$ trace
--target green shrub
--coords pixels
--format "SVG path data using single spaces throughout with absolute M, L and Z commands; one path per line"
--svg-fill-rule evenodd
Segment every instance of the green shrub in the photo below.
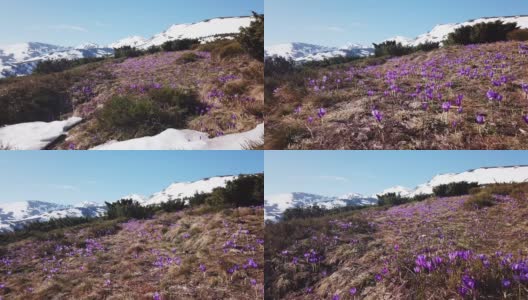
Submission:
M 105 59 L 104 57 L 95 57 L 91 58 L 84 58 L 71 60 L 67 59 L 51 60 L 47 60 L 39 62 L 33 72 L 35 74 L 48 74 L 60 72 L 79 66 L 87 64 L 101 61 Z
M 194 207 L 202 205 L 206 203 L 206 198 L 207 200 L 208 194 L 206 193 L 195 193 L 193 196 L 188 198 L 187 200 L 188 200 L 191 207 Z
M 260 61 L 264 61 L 264 15 L 253 12 L 255 20 L 251 22 L 250 26 L 246 28 L 241 28 L 240 33 L 237 39 L 239 42 L 242 48 L 254 58 Z
M 108 219 L 114 219 L 123 218 L 128 219 L 132 218 L 137 219 L 146 219 L 152 217 L 154 211 L 152 207 L 148 207 L 142 206 L 139 202 L 129 199 L 122 199 L 118 201 L 111 203 L 105 202 L 107 209 L 106 215 Z
M 464 182 L 457 182 L 446 184 L 440 185 L 433 188 L 434 194 L 439 197 L 447 197 L 467 195 L 469 194 L 471 189 L 479 186 L 479 184 L 474 182 L 471 183 L 463 181 Z
M 166 212 L 175 212 L 183 210 L 186 206 L 185 201 L 180 199 L 176 199 L 178 200 L 170 200 L 166 202 L 163 202 L 159 204 L 155 207 L 155 210 L 160 210 Z
M 373 44 L 375 49 L 375 56 L 379 57 L 384 56 L 401 56 L 409 54 L 413 52 L 413 51 L 412 47 L 408 46 L 403 46 L 402 44 L 395 41 L 386 41 L 380 44 Z
M 273 56 L 275 57 L 267 57 L 265 60 L 265 75 L 266 77 L 276 75 L 281 75 L 293 73 L 295 69 L 294 68 L 294 61 L 291 59 L 287 59 L 283 57 L 277 57 Z
M 518 29 L 517 23 L 505 23 L 502 21 L 497 21 L 493 22 L 484 22 L 469 26 L 463 26 L 457 29 L 453 32 L 449 34 L 446 43 L 450 45 L 457 44 L 466 45 L 471 44 L 492 43 L 502 41 L 506 41 L 508 38 L 508 34 L 517 29 Z
M 114 49 L 114 57 L 117 58 L 127 58 L 138 57 L 144 55 L 145 52 L 142 52 L 142 51 L 130 46 L 125 46 L 123 47 Z
M 158 134 L 160 132 L 168 128 L 180 128 L 184 127 L 188 118 L 196 113 L 196 108 L 202 105 L 198 102 L 196 94 L 190 90 L 163 88 L 165 89 L 151 89 L 146 96 L 134 97 L 136 96 L 118 96 L 109 100 L 101 110 L 97 113 L 97 120 L 100 127 L 103 131 L 112 132 L 119 131 L 123 138 L 131 138 L 141 136 Z
M 518 30 L 514 30 L 508 33 L 507 38 L 508 40 L 513 41 L 528 41 L 528 29 L 516 29 Z
M 226 202 L 233 205 L 237 207 L 254 206 L 259 206 L 264 204 L 264 174 L 258 174 L 256 175 L 241 175 L 236 179 L 227 183 L 226 185 L 225 192 Z
M 496 204 L 492 194 L 489 190 L 483 190 L 478 193 L 473 195 L 464 203 L 464 207 L 468 209 L 481 209 L 486 207 L 490 207 Z
M 168 41 L 162 44 L 161 47 L 163 50 L 168 52 L 171 51 L 180 51 L 187 50 L 191 49 L 194 45 L 200 44 L 200 41 L 196 39 L 180 39 L 178 40 Z
M 0 97 L 0 126 L 27 122 L 42 121 L 47 122 L 60 119 L 61 115 L 72 111 L 72 104 L 69 98 L 67 90 L 70 83 L 68 79 L 56 76 L 50 76 L 45 78 L 18 82 L 17 85 L 3 93 Z
M 378 205 L 380 206 L 389 205 L 393 206 L 397 205 L 401 205 L 410 202 L 410 199 L 406 197 L 401 196 L 400 194 L 392 193 L 386 193 L 388 194 L 381 195 L 377 195 L 378 201 Z

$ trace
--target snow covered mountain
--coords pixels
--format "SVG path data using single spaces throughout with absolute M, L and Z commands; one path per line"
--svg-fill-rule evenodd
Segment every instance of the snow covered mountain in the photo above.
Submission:
M 87 202 L 74 206 L 62 205 L 53 203 L 38 201 L 21 201 L 23 202 L 5 203 L 0 203 L 0 231 L 9 231 L 20 227 L 29 222 L 42 221 L 46 221 L 53 218 L 74 217 L 95 217 L 103 214 L 106 208 L 97 204 Z
M 482 185 L 484 184 L 503 183 L 515 183 L 528 182 L 528 166 L 508 166 L 502 167 L 479 168 L 460 173 L 441 174 L 434 177 L 426 183 L 420 185 L 411 192 L 409 196 L 413 196 L 423 194 L 429 194 L 433 193 L 433 188 L 440 185 L 449 183 L 466 181 L 467 182 L 476 182 Z
M 41 43 L 30 42 L 5 46 L 0 46 L 0 78 L 15 76 L 23 76 L 31 74 L 39 61 L 63 59 L 73 59 L 108 56 L 113 54 L 113 48 L 104 47 L 94 44 L 85 44 L 74 47 L 65 47 Z
M 5 231 L 10 231 L 21 227 L 25 224 L 32 222 L 69 217 L 95 217 L 103 215 L 106 211 L 106 206 L 91 202 L 84 202 L 77 205 L 62 205 L 53 203 L 38 201 L 21 201 L 23 202 L 5 203 L 0 203 L 0 232 Z M 196 193 L 207 193 L 212 192 L 214 188 L 221 187 L 225 187 L 228 182 L 238 178 L 238 176 L 216 176 L 192 182 L 180 182 L 172 184 L 162 191 L 154 194 L 148 197 L 136 194 L 131 194 L 115 200 L 126 199 L 132 199 L 144 205 L 158 204 L 173 199 L 179 199 L 192 196 Z
M 345 57 L 366 57 L 371 55 L 375 52 L 373 48 L 355 44 L 349 44 L 342 47 L 328 47 L 304 43 L 289 43 L 285 44 L 282 44 L 266 47 L 265 52 L 265 57 L 282 57 L 293 60 L 300 63 L 310 61 L 320 61 L 326 59 L 342 56 Z
M 216 177 L 206 178 L 198 181 L 190 182 L 178 182 L 172 184 L 162 191 L 154 194 L 148 198 L 143 200 L 142 204 L 146 205 L 157 204 L 172 200 L 180 199 L 192 196 L 196 193 L 207 193 L 212 192 L 214 188 L 221 187 L 225 187 L 228 182 L 234 180 L 239 176 L 220 176 Z
M 37 65 L 39 61 L 62 59 L 74 59 L 94 57 L 101 57 L 114 54 L 114 48 L 126 46 L 130 46 L 142 49 L 146 49 L 152 46 L 158 46 L 167 41 L 186 38 L 197 39 L 204 41 L 209 41 L 214 40 L 217 35 L 227 35 L 239 33 L 241 27 L 248 27 L 254 17 L 246 16 L 244 17 L 237 17 L 215 18 L 196 23 L 188 24 L 181 24 L 173 25 L 163 32 L 155 35 L 149 39 L 138 36 L 134 36 L 125 38 L 105 46 L 89 43 L 73 47 L 66 47 L 41 43 L 31 42 L 4 46 L 0 46 L 0 78 L 16 76 L 23 76 L 31 74 Z
M 315 205 L 328 209 L 349 206 L 361 206 L 374 205 L 377 203 L 377 199 L 372 197 L 367 197 L 360 194 L 353 193 L 344 195 L 340 197 L 330 197 L 312 194 L 302 193 L 289 193 L 285 194 L 281 194 L 268 196 L 265 196 L 265 219 L 268 220 L 275 221 L 279 220 L 285 210 L 290 208 L 299 207 L 309 207 Z
M 524 29 L 528 29 L 528 16 L 507 16 L 503 17 L 492 17 L 482 18 L 471 20 L 461 23 L 455 23 L 443 24 L 435 26 L 430 32 L 420 35 L 414 39 L 410 39 L 403 37 L 394 37 L 387 40 L 394 40 L 403 44 L 403 45 L 407 45 L 416 46 L 428 42 L 442 42 L 447 38 L 449 34 L 453 32 L 457 29 L 463 26 L 471 26 L 479 23 L 488 22 L 502 21 L 506 23 L 517 23 L 520 28 Z
M 453 173 L 437 175 L 427 182 L 418 186 L 414 189 L 409 189 L 405 187 L 399 186 L 392 187 L 368 197 L 356 193 L 352 193 L 339 197 L 329 197 L 311 194 L 301 193 L 293 193 L 265 196 L 265 219 L 274 221 L 279 220 L 282 214 L 286 209 L 296 207 L 307 207 L 316 204 L 327 209 L 346 206 L 362 206 L 375 205 L 377 202 L 377 195 L 384 195 L 390 193 L 395 193 L 405 197 L 413 197 L 419 195 L 433 193 L 433 188 L 440 185 L 458 182 L 475 182 L 481 185 L 499 183 L 517 183 L 528 182 L 528 166 L 505 166 L 503 167 L 486 167 L 475 169 L 460 173 Z
M 243 16 L 241 17 L 227 17 L 210 19 L 195 23 L 189 24 L 179 24 L 173 25 L 163 32 L 155 35 L 148 39 L 136 36 L 123 39 L 115 43 L 109 45 L 109 47 L 116 48 L 126 46 L 130 46 L 142 49 L 146 49 L 152 46 L 159 46 L 168 41 L 180 39 L 198 39 L 202 41 L 210 41 L 215 39 L 215 36 L 235 34 L 239 33 L 241 27 L 249 27 L 254 18 L 249 16 Z

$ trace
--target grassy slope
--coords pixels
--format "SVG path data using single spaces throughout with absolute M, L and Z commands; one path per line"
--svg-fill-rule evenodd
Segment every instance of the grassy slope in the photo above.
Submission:
M 44 120 L 35 118 L 30 115 L 22 121 L 48 121 L 65 118 L 73 113 L 84 118 L 85 122 L 72 130 L 69 138 L 53 147 L 60 149 L 68 149 L 71 143 L 78 149 L 86 149 L 113 139 L 121 140 L 124 135 L 117 130 L 113 132 L 102 131 L 95 118 L 98 111 L 114 96 L 122 96 L 139 97 L 144 94 L 141 88 L 150 89 L 156 84 L 168 89 L 189 89 L 195 91 L 203 105 L 208 105 L 213 107 L 209 113 L 189 119 L 186 128 L 207 132 L 214 136 L 219 132 L 226 134 L 251 130 L 261 122 L 264 101 L 263 90 L 263 64 L 242 53 L 235 53 L 224 58 L 202 51 L 193 50 L 178 52 L 160 53 L 129 59 L 111 59 L 82 66 L 56 74 L 44 75 L 36 75 L 0 81 L 0 96 L 7 95 L 13 100 L 5 104 L 10 109 L 8 113 L 15 114 L 21 113 L 16 102 L 23 101 L 32 101 L 45 91 L 61 99 L 61 115 L 51 115 Z M 226 96 L 222 100 L 209 98 L 208 94 L 215 89 L 223 91 Z M 184 62 L 179 58 L 190 52 L 195 53 L 199 59 L 189 62 Z M 235 125 L 231 124 L 233 113 L 237 117 Z M 86 87 L 90 89 L 89 93 L 84 92 Z M 227 77 L 226 83 L 221 81 Z
M 262 297 L 263 281 L 262 208 L 242 208 L 216 213 L 200 213 L 187 210 L 176 213 L 157 215 L 153 220 L 127 222 L 114 225 L 109 223 L 96 225 L 92 224 L 64 230 L 63 234 L 54 232 L 39 240 L 29 239 L 1 246 L 0 280 L 5 286 L 0 292 L 7 299 L 152 299 L 157 291 L 165 299 L 251 299 Z M 241 267 L 232 275 L 226 271 L 236 264 Z M 244 268 L 252 258 L 258 266 Z M 237 246 L 225 247 L 228 241 L 234 242 Z M 200 269 L 200 263 L 207 267 L 204 274 Z M 256 284 L 252 285 L 250 279 L 256 279 Z
M 468 196 L 432 199 L 390 208 L 371 208 L 356 212 L 314 219 L 298 220 L 266 226 L 266 299 L 330 299 L 337 294 L 343 299 L 352 299 L 349 289 L 357 288 L 356 299 L 460 299 L 464 274 L 476 282 L 476 288 L 467 292 L 467 298 L 498 299 L 525 299 L 528 294 L 528 277 L 519 284 L 514 278 L 519 274 L 510 269 L 522 260 L 527 264 L 528 242 L 528 204 L 525 195 L 520 201 L 510 197 L 500 197 L 495 206 L 480 210 L 468 210 L 462 207 Z M 434 270 L 414 269 L 418 255 L 425 255 L 426 261 L 433 262 L 437 256 L 443 260 L 437 264 L 433 263 Z M 469 259 L 465 260 L 459 257 L 451 261 L 448 254 L 469 249 Z M 320 261 L 309 263 L 303 255 L 312 249 Z M 503 278 L 512 281 L 508 289 L 502 286 Z M 294 257 L 299 259 L 294 265 Z
M 314 149 L 524 149 L 528 147 L 526 140 L 528 128 L 522 117 L 528 113 L 528 100 L 520 85 L 528 80 L 528 56 L 520 54 L 518 41 L 492 44 L 480 45 L 473 48 L 460 46 L 444 48 L 427 53 L 416 53 L 400 58 L 386 60 L 380 59 L 368 59 L 346 64 L 311 70 L 280 84 L 269 102 L 275 104 L 268 108 L 266 148 Z M 496 73 L 492 79 L 499 80 L 502 75 L 508 76 L 508 83 L 498 87 L 493 86 L 489 75 L 476 78 L 458 74 L 462 68 L 476 69 L 482 75 L 492 70 Z M 433 100 L 429 100 L 429 108 L 426 113 L 422 108 L 423 87 L 419 96 L 414 98 L 409 95 L 416 92 L 416 85 L 436 84 Z M 504 98 L 502 105 L 487 100 L 486 93 L 491 88 L 502 94 Z M 475 121 L 477 112 L 487 114 L 486 125 L 479 128 Z M 454 99 L 460 94 L 464 95 L 463 112 L 458 114 Z M 376 106 L 384 116 L 383 121 L 379 124 L 372 115 L 372 106 Z M 441 106 L 444 101 L 451 101 L 453 106 L 447 116 L 442 111 Z M 403 92 L 384 95 L 394 82 Z M 317 118 L 317 110 L 322 107 L 326 108 L 327 113 L 322 122 Z M 318 87 L 325 86 L 325 91 L 315 92 L 308 79 L 314 79 Z M 398 74 L 392 83 L 387 82 L 387 74 Z M 309 116 L 316 120 L 312 124 L 306 124 Z M 302 107 L 301 113 L 293 112 L 298 105 Z M 426 78 L 422 74 L 422 67 L 428 72 Z M 366 95 L 369 90 L 376 92 L 373 96 Z M 497 56 L 497 54 L 507 55 L 506 59 Z M 434 80 L 431 75 L 442 75 Z M 327 75 L 327 82 L 323 83 L 323 77 Z M 444 86 L 451 81 L 452 87 Z M 439 91 L 442 95 L 442 101 L 438 96 Z

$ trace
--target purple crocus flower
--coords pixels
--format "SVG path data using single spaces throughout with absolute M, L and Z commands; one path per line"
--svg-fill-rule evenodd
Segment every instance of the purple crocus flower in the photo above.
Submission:
M 354 296 L 357 292 L 357 288 L 354 287 L 349 290 L 351 296 Z
M 312 124 L 314 120 L 312 116 L 310 116 L 307 118 L 307 122 L 310 124 Z
M 379 122 L 381 122 L 383 118 L 383 114 L 377 109 L 373 109 L 372 112 L 371 111 L 373 117 Z
M 523 118 L 523 120 L 526 121 L 524 122 L 528 124 L 528 115 L 524 115 Z
M 250 284 L 253 286 L 255 286 L 257 283 L 258 282 L 254 279 L 250 279 Z
M 464 95 L 460 94 L 455 101 L 456 106 L 461 106 L 462 104 L 462 100 L 464 99 Z
M 449 102 L 444 102 L 442 105 L 442 110 L 443 108 L 444 112 L 448 112 L 449 111 L 451 107 L 451 103 Z
M 206 272 L 206 266 L 202 264 L 200 264 L 199 267 L 200 271 L 204 273 Z
M 479 124 L 484 124 L 485 122 L 485 115 L 483 114 L 477 114 L 476 118 L 476 122 Z
M 333 300 L 339 300 L 340 298 L 341 297 L 337 294 L 335 294 L 332 299 Z
M 296 107 L 294 111 L 295 114 L 300 114 L 302 110 L 302 106 L 300 105 Z
M 382 280 L 382 276 L 380 274 L 376 274 L 375 276 L 375 280 L 378 282 L 380 282 Z
M 320 108 L 318 111 L 318 117 L 322 119 L 326 114 L 327 112 L 324 108 Z
M 157 292 L 155 292 L 153 296 L 153 300 L 161 300 L 161 297 L 159 293 Z
M 507 279 L 503 279 L 505 280 L 502 280 L 502 286 L 506 288 L 509 288 L 511 285 L 511 281 Z

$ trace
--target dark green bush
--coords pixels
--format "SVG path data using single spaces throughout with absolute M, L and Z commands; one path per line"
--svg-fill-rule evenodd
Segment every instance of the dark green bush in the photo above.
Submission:
M 403 46 L 402 44 L 395 41 L 386 41 L 380 44 L 373 44 L 375 49 L 375 56 L 379 57 L 384 56 L 401 56 L 409 54 L 413 52 L 413 51 L 412 47 L 408 46 Z
M 178 40 L 168 41 L 162 44 L 161 47 L 163 50 L 168 52 L 171 51 L 180 51 L 187 50 L 191 49 L 194 45 L 200 44 L 200 41 L 196 39 L 180 39 Z
M 467 195 L 469 194 L 471 189 L 479 186 L 479 184 L 474 182 L 471 183 L 463 181 L 465 182 L 456 182 L 437 186 L 433 188 L 434 194 L 439 197 L 447 197 Z
M 39 62 L 33 72 L 35 74 L 48 74 L 60 72 L 79 66 L 87 64 L 101 61 L 105 59 L 104 57 L 96 57 L 92 58 L 85 58 L 70 60 L 66 59 L 52 60 L 47 60 Z
M 172 89 L 164 88 L 163 89 L 151 89 L 146 96 L 118 96 L 109 100 L 102 109 L 98 112 L 97 117 L 98 123 L 101 129 L 106 132 L 114 132 L 118 130 L 122 138 L 130 138 L 156 134 L 168 128 L 180 128 L 184 127 L 188 118 L 196 113 L 196 108 L 201 106 L 194 91 L 180 89 L 176 90 Z
M 205 193 L 194 193 L 196 194 L 186 200 L 188 200 L 191 207 L 194 207 L 202 205 L 206 203 L 206 200 L 209 194 Z
M 154 209 L 156 210 L 160 210 L 166 212 L 175 212 L 180 211 L 186 208 L 185 200 L 178 199 L 176 200 L 170 200 L 166 202 L 163 202 L 157 205 Z
M 390 205 L 392 206 L 404 204 L 410 201 L 410 199 L 406 197 L 403 197 L 399 194 L 393 193 L 386 193 L 388 194 L 381 195 L 377 195 L 378 200 L 378 204 L 379 206 Z
M 487 43 L 492 43 L 502 41 L 506 41 L 508 38 L 508 34 L 518 29 L 517 23 L 505 23 L 502 21 L 496 21 L 494 22 L 484 22 L 469 26 L 464 26 L 457 29 L 453 32 L 449 34 L 446 43 L 450 45 L 459 44 L 463 45 Z
M 107 208 L 107 212 L 106 214 L 108 219 L 114 219 L 123 218 L 130 219 L 128 218 L 141 219 L 146 219 L 151 217 L 154 213 L 154 209 L 151 207 L 142 206 L 139 202 L 129 199 L 122 199 L 118 201 L 111 203 L 105 202 Z
M 263 61 L 264 59 L 264 15 L 253 12 L 255 20 L 251 22 L 250 26 L 246 28 L 241 28 L 240 33 L 237 39 L 243 49 L 248 53 L 254 58 Z
M 72 105 L 67 92 L 68 81 L 56 77 L 57 81 L 52 84 L 52 78 L 47 78 L 51 80 L 37 80 L 22 82 L 9 90 L 0 96 L 0 105 L 3 109 L 0 109 L 0 126 L 27 122 L 40 121 L 48 122 L 59 119 L 61 115 L 72 111 Z
M 114 49 L 114 57 L 117 58 L 127 58 L 138 57 L 144 55 L 145 52 L 142 51 L 130 46 L 125 46 L 123 47 Z

